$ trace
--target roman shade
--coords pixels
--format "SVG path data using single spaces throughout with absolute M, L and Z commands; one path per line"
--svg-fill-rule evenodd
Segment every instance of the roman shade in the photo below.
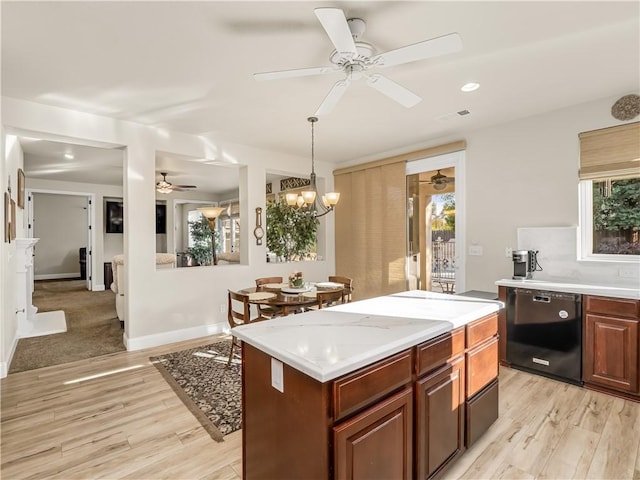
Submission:
M 622 178 L 640 175 L 640 122 L 635 122 L 618 126 L 580 133 L 580 167 L 579 176 L 580 180 L 611 178 Z

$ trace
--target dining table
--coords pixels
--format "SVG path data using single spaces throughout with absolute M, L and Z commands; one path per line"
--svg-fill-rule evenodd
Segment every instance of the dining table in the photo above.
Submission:
M 257 305 L 263 305 L 272 307 L 280 311 L 280 316 L 285 316 L 292 313 L 302 312 L 306 308 L 317 305 L 317 299 L 316 295 L 317 291 L 338 292 L 344 290 L 344 285 L 338 283 L 328 282 L 320 282 L 316 283 L 305 283 L 305 287 L 295 288 L 289 287 L 288 283 L 269 283 L 256 287 L 249 287 L 239 290 L 239 293 L 249 294 L 249 303 Z

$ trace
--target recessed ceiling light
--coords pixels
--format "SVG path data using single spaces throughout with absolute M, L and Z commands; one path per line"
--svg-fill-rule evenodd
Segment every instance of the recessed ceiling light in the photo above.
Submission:
M 74 159 L 74 155 L 71 153 L 65 153 L 64 156 L 67 159 Z
M 471 92 L 477 90 L 480 86 L 480 84 L 478 83 L 471 82 L 462 86 L 461 89 L 464 92 Z

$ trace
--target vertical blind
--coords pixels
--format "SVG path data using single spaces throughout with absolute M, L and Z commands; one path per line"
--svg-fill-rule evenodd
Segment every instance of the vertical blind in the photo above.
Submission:
M 354 278 L 354 299 L 366 298 L 398 292 L 405 289 L 405 264 L 406 248 L 405 167 L 404 163 L 394 163 L 341 174 L 335 176 L 335 187 L 341 194 L 339 207 L 335 210 L 336 234 L 336 274 Z

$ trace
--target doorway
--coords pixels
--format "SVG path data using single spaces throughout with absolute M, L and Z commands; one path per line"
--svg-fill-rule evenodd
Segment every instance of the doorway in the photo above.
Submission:
M 464 291 L 465 276 L 464 271 L 465 260 L 464 247 L 464 150 L 429 158 L 408 162 L 406 167 L 407 183 L 407 288 L 411 290 L 418 289 L 450 294 Z
M 34 248 L 34 280 L 79 279 L 85 282 L 87 290 L 92 290 L 93 281 L 92 266 L 93 224 L 95 202 L 93 194 L 50 190 L 32 189 L 27 192 L 27 237 L 40 239 Z

